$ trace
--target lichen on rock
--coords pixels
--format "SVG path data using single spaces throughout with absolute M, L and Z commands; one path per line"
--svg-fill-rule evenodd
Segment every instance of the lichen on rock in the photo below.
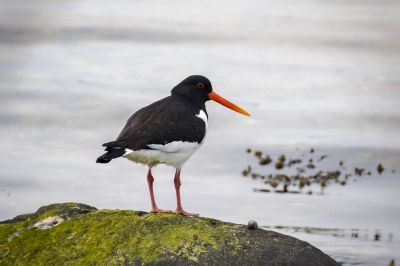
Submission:
M 195 217 L 188 217 L 172 214 L 156 214 L 123 210 L 99 210 L 87 205 L 75 203 L 49 205 L 41 208 L 34 214 L 23 215 L 0 223 L 0 265 L 283 265 L 338 265 L 334 260 L 306 242 L 274 232 L 260 229 L 248 229 L 247 226 L 223 222 L 214 219 Z M 38 225 L 45 225 L 46 230 L 37 230 Z M 55 221 L 57 226 L 51 226 Z
M 49 217 L 39 221 L 32 226 L 35 228 L 37 228 L 43 230 L 49 229 L 54 227 L 65 221 L 68 218 L 66 218 L 59 216 L 52 216 L 50 217 Z

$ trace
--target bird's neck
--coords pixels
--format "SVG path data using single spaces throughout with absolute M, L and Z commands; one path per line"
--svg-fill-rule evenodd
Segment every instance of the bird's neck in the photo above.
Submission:
M 182 98 L 189 102 L 190 102 L 190 104 L 194 106 L 194 107 L 200 111 L 201 110 L 202 110 L 206 113 L 207 113 L 206 109 L 205 102 L 195 98 L 186 97 L 178 94 L 174 94 L 171 96 L 177 96 Z

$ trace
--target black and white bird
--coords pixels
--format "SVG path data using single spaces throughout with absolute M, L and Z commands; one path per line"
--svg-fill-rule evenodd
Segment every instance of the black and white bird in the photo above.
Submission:
M 96 163 L 107 163 L 114 159 L 121 157 L 128 159 L 134 162 L 144 164 L 148 166 L 147 180 L 151 198 L 152 212 L 170 212 L 158 208 L 153 191 L 153 183 L 154 179 L 151 172 L 152 167 L 158 164 L 165 164 L 176 168 L 174 181 L 177 201 L 177 207 L 175 213 L 190 216 L 198 215 L 184 211 L 182 207 L 180 195 L 180 174 L 183 165 L 200 147 L 203 143 L 206 135 L 208 124 L 208 116 L 205 104 L 208 100 L 213 100 L 233 110 L 245 115 L 250 116 L 248 112 L 220 96 L 214 92 L 210 80 L 200 75 L 192 75 L 185 79 L 172 89 L 171 95 L 153 103 L 135 112 L 129 119 L 116 140 L 103 144 L 106 152 L 97 159 Z

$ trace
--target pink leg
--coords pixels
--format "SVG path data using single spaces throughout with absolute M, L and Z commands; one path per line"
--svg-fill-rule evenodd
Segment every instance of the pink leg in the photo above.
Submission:
M 177 208 L 175 212 L 178 214 L 181 214 L 187 216 L 197 216 L 200 214 L 196 214 L 187 212 L 182 208 L 180 194 L 180 188 L 181 184 L 180 177 L 180 169 L 177 168 L 176 171 L 174 181 L 176 193 L 177 201 Z
M 163 210 L 158 208 L 156 204 L 154 195 L 153 188 L 154 177 L 153 177 L 151 172 L 151 168 L 149 167 L 147 176 L 147 180 L 150 193 L 152 209 L 151 212 L 171 212 L 173 211 Z

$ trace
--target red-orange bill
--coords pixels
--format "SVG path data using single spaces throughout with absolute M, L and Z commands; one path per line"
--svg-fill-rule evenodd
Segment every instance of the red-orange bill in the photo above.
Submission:
M 219 103 L 223 105 L 228 108 L 247 116 L 252 116 L 247 111 L 233 103 L 227 100 L 213 91 L 212 92 L 208 94 L 209 99 Z

